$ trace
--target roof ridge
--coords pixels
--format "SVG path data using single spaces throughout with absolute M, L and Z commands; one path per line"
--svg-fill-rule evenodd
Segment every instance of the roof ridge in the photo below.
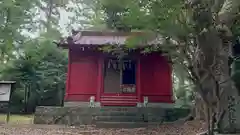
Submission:
M 79 33 L 81 33 L 82 36 L 129 36 L 137 34 L 137 35 L 140 34 L 146 34 L 146 32 L 142 31 L 136 31 L 126 32 L 122 31 L 106 30 L 96 30 L 98 31 L 94 30 L 72 30 L 72 36 L 74 36 L 78 34 Z

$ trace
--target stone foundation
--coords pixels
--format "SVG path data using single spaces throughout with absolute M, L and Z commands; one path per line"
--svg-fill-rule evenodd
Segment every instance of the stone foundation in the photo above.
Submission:
M 88 102 L 64 102 L 64 106 L 67 107 L 90 107 L 90 103 Z M 94 102 L 94 107 L 100 107 L 101 106 L 99 102 Z
M 182 117 L 184 117 L 188 115 L 189 111 L 189 109 L 172 108 L 160 108 L 154 107 L 156 108 L 150 107 L 143 108 L 133 107 L 97 107 L 93 108 L 85 107 L 59 107 L 43 106 L 39 106 L 36 110 L 34 119 L 34 123 L 37 124 L 59 124 L 79 126 L 80 125 L 90 125 L 103 122 L 125 122 L 148 123 L 157 123 L 159 124 L 165 121 L 174 121 Z

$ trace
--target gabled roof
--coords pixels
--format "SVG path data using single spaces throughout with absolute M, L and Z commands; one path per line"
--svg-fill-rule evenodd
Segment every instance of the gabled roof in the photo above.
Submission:
M 59 46 L 64 47 L 68 47 L 68 45 L 73 44 L 85 46 L 91 46 L 112 45 L 125 45 L 127 40 L 132 37 L 141 37 L 148 36 L 148 39 L 142 43 L 139 43 L 138 46 L 158 45 L 164 43 L 164 39 L 162 37 L 158 36 L 155 35 L 157 34 L 151 33 L 145 33 L 140 31 L 132 32 L 126 32 L 106 31 L 74 31 L 73 29 L 72 34 L 72 35 L 65 39 L 63 39 L 59 42 L 54 42 Z

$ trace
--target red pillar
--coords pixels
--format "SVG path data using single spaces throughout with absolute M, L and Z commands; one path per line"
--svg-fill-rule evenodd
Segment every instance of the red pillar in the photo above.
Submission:
M 100 99 L 103 89 L 103 65 L 104 63 L 103 58 L 101 55 L 98 59 L 98 85 L 97 90 L 96 101 L 98 101 L 99 103 Z
M 70 56 L 71 58 L 71 53 L 70 55 L 71 52 L 69 47 L 68 54 L 68 65 L 67 78 L 66 82 L 65 95 L 64 99 L 65 98 L 64 100 L 66 101 L 68 98 L 68 94 L 70 90 L 70 86 L 69 83 L 70 85 L 70 81 L 71 75 L 70 77 L 71 71 L 71 60 Z
M 137 80 L 137 85 L 136 87 L 137 89 L 136 88 L 137 92 L 136 90 L 137 94 L 138 102 L 139 102 L 143 101 L 141 99 L 141 61 L 139 56 L 137 64 L 137 76 L 136 74 Z
M 171 102 L 172 103 L 176 102 L 174 100 L 174 99 L 173 95 L 174 97 L 173 92 L 173 82 L 172 71 L 173 69 L 172 64 L 169 64 L 169 76 L 171 76 L 170 79 L 171 84 L 170 87 L 170 93 L 172 97 Z

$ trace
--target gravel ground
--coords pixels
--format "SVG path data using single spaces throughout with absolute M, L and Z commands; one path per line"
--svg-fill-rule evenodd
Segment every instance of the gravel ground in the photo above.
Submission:
M 159 126 L 145 128 L 129 129 L 98 129 L 93 127 L 87 126 L 89 127 L 67 127 L 65 126 L 47 125 L 0 125 L 0 135 L 196 135 L 196 133 L 203 132 L 206 126 L 204 123 L 197 121 L 190 121 L 192 122 L 182 123 L 176 123 L 166 124 Z

